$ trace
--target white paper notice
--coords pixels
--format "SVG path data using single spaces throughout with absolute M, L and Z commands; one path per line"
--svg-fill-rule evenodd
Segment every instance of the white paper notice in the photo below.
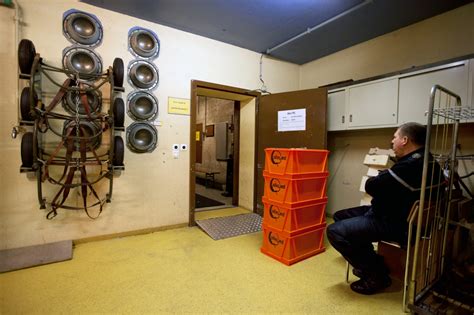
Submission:
M 278 131 L 280 132 L 289 131 L 293 131 L 306 130 L 306 109 L 296 109 L 294 110 L 278 111 Z

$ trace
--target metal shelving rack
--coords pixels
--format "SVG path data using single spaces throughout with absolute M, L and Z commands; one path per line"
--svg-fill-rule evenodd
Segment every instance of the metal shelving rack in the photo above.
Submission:
M 425 150 L 422 182 L 418 209 L 410 219 L 409 224 L 409 241 L 415 239 L 414 245 L 408 243 L 404 292 L 404 310 L 419 314 L 445 314 L 453 312 L 457 314 L 470 314 L 474 313 L 472 283 L 452 283 L 453 277 L 449 275 L 447 248 L 449 248 L 448 233 L 450 222 L 450 211 L 459 195 L 453 188 L 459 184 L 457 173 L 458 160 L 462 158 L 457 156 L 459 125 L 461 120 L 474 121 L 474 108 L 461 106 L 461 98 L 449 90 L 436 84 L 431 90 L 427 123 L 427 136 Z M 433 163 L 429 164 L 429 155 L 430 151 L 441 166 L 443 171 L 445 186 L 432 188 L 433 184 L 427 182 L 429 172 L 434 172 Z M 467 187 L 463 186 L 468 192 L 472 196 Z

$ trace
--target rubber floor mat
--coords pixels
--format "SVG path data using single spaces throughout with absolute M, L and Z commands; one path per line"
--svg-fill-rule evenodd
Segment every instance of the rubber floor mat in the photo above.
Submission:
M 241 214 L 233 216 L 214 218 L 203 220 L 197 220 L 196 222 L 209 236 L 215 240 L 218 240 L 232 237 L 256 232 L 261 231 L 262 219 L 258 214 L 252 213 L 247 214 Z
M 68 260 L 72 259 L 72 240 L 63 241 L 19 248 L 0 250 L 0 273 L 46 264 Z
M 195 208 L 200 208 L 213 207 L 217 206 L 224 205 L 224 203 L 218 201 L 198 194 L 195 194 Z

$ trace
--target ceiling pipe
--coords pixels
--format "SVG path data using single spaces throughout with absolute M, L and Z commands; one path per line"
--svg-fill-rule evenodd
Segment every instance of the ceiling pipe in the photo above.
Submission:
M 373 2 L 373 0 L 365 0 L 365 1 L 339 14 L 330 19 L 327 20 L 313 27 L 309 28 L 305 31 L 289 39 L 284 42 L 266 50 L 266 54 L 271 54 L 271 52 L 288 44 L 296 40 L 297 39 L 306 35 L 317 29 L 322 27 L 350 13 L 363 7 L 368 4 Z

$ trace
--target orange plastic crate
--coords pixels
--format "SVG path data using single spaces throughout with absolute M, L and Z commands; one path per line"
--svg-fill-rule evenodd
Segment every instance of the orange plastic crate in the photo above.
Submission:
M 265 170 L 270 173 L 279 175 L 292 174 L 299 174 L 323 172 L 327 172 L 327 162 L 329 151 L 325 150 L 303 149 L 268 148 L 264 150 L 266 155 L 265 162 Z
M 325 197 L 326 193 L 326 185 L 328 174 L 327 172 L 321 173 L 316 173 L 304 175 L 272 175 L 264 170 L 263 175 L 265 180 L 264 195 L 270 202 L 289 203 L 300 202 L 319 199 Z
M 269 202 L 267 198 L 263 197 L 264 212 L 263 223 L 273 229 L 287 233 L 291 236 L 298 234 L 305 229 L 317 226 L 325 222 L 325 210 L 327 202 L 327 198 L 323 198 L 312 201 L 289 204 L 274 202 Z
M 306 231 L 293 237 L 288 235 L 287 233 L 278 231 L 269 227 L 264 224 L 262 226 L 264 235 L 263 240 L 263 244 L 261 248 L 261 252 L 287 265 L 290 265 L 320 253 L 325 250 L 323 241 L 326 224 L 324 223 L 314 228 L 306 230 Z

